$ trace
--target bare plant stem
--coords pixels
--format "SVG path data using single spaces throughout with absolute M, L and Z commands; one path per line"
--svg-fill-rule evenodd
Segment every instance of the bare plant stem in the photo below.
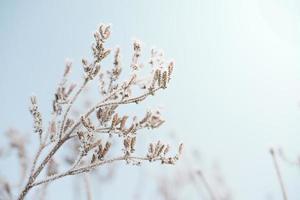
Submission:
M 103 165 L 112 163 L 117 161 L 128 160 L 150 160 L 146 157 L 142 157 L 130 156 L 131 157 L 125 156 L 122 156 L 111 159 L 102 161 L 92 164 L 74 169 L 70 169 L 63 173 L 51 176 L 43 180 L 39 181 L 36 182 L 31 185 L 33 187 L 50 182 L 51 182 L 60 178 L 67 176 L 75 175 L 88 172 L 91 171 L 97 167 Z M 156 159 L 152 161 L 156 161 L 160 159 Z
M 81 161 L 84 156 L 82 153 L 81 153 L 74 162 L 74 163 L 71 168 L 72 169 L 76 168 L 79 164 L 80 166 L 80 163 Z
M 288 158 L 283 151 L 284 150 L 279 149 L 278 155 L 279 157 L 280 158 L 287 163 L 294 166 L 300 167 L 300 160 L 294 161 Z
M 31 176 L 34 172 L 36 165 L 36 164 L 41 153 L 43 149 L 43 145 L 41 143 L 39 147 L 39 148 L 34 158 L 32 166 L 30 173 Z
M 198 173 L 200 178 L 209 194 L 210 194 L 211 200 L 217 200 L 217 198 L 212 189 L 210 185 L 206 179 L 202 171 L 199 171 Z
M 272 157 L 273 161 L 277 176 L 278 180 L 280 184 L 281 189 L 283 197 L 284 200 L 288 200 L 287 194 L 283 180 L 279 167 L 277 159 L 275 154 L 274 149 L 271 148 L 270 151 L 270 153 Z
M 59 139 L 61 139 L 63 132 L 63 131 L 67 117 L 74 103 L 87 84 L 88 83 L 88 79 L 84 79 L 84 81 L 82 85 L 73 97 L 68 105 L 68 106 L 64 114 L 59 134 Z
M 24 188 L 20 194 L 18 198 L 18 200 L 23 200 L 25 196 L 33 186 L 32 185 L 36 179 L 37 177 L 41 172 L 48 162 L 56 152 L 61 146 L 68 138 L 69 137 L 65 136 L 59 141 L 57 143 L 48 154 L 36 170 L 29 178 L 27 183 Z

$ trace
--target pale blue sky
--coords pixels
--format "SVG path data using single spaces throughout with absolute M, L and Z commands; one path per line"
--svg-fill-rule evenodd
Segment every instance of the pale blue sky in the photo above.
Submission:
M 274 200 L 282 199 L 268 150 L 271 145 L 280 145 L 293 157 L 300 153 L 300 86 L 299 82 L 300 78 L 300 2 L 295 0 L 231 0 L 219 1 L 215 0 L 123 1 L 74 1 L 69 0 L 51 1 L 8 1 L 0 0 L 0 103 L 0 131 L 12 125 L 30 132 L 31 128 L 31 119 L 27 109 L 28 98 L 33 92 L 38 95 L 43 111 L 48 113 L 55 85 L 62 71 L 65 58 L 72 58 L 77 65 L 83 56 L 88 56 L 92 33 L 99 23 L 104 22 L 111 23 L 113 32 L 110 44 L 119 46 L 124 49 L 124 57 L 129 58 L 129 45 L 133 38 L 140 38 L 148 49 L 153 45 L 164 49 L 167 57 L 173 58 L 176 62 L 174 77 L 169 89 L 152 100 L 149 104 L 153 105 L 157 104 L 165 106 L 164 112 L 168 122 L 162 130 L 167 131 L 175 131 L 186 146 L 195 147 L 204 155 L 207 162 L 218 160 L 222 168 L 228 183 L 234 192 L 236 199 L 265 199 L 270 194 Z M 290 199 L 299 199 L 300 176 L 299 169 L 282 164 L 283 171 Z M 120 199 L 121 192 L 112 194 L 115 199 Z M 119 184 L 128 184 L 122 178 Z

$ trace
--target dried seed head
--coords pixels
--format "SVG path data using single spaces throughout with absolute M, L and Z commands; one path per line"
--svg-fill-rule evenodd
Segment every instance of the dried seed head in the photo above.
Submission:
M 37 100 L 36 96 L 31 96 L 30 98 L 32 106 L 36 106 L 37 102 Z
M 125 149 L 126 149 L 130 148 L 130 144 L 131 140 L 130 142 L 129 138 L 127 138 L 123 140 L 123 142 Z
M 149 110 L 144 117 L 139 123 L 142 124 L 146 123 L 151 116 L 151 112 Z
M 106 142 L 105 147 L 105 149 L 109 150 L 110 146 L 111 148 L 111 143 L 110 142 Z
M 163 154 L 166 155 L 169 151 L 169 145 L 167 145 L 164 150 Z
M 105 42 L 109 37 L 111 32 L 110 31 L 110 26 L 108 25 L 101 25 L 98 30 L 98 31 L 94 33 L 95 42 L 92 47 L 93 52 L 94 56 L 94 63 L 98 63 L 107 56 L 110 52 L 110 50 L 104 48 L 104 44 Z
M 162 164 L 175 164 L 175 163 L 177 159 L 174 157 L 168 157 L 170 158 L 166 158 L 161 161 Z
M 117 113 L 115 114 L 114 114 L 111 125 L 111 128 L 115 128 L 116 124 L 117 126 L 118 118 L 118 113 Z
M 183 144 L 182 142 L 179 146 L 179 147 L 178 151 L 179 155 L 182 155 L 183 149 Z
M 156 110 L 152 110 L 148 111 L 145 117 L 144 118 L 140 123 L 141 126 L 145 127 L 152 128 L 152 129 L 157 128 L 162 125 L 165 121 L 162 117 L 160 112 L 157 108 Z
M 65 70 L 63 76 L 65 77 L 70 73 L 72 66 L 72 61 L 68 59 L 65 61 Z
M 111 51 L 112 50 L 108 49 L 104 51 L 102 55 L 102 59 L 109 55 Z
M 163 89 L 164 87 L 164 90 L 167 86 L 168 78 L 167 71 L 164 71 L 162 77 L 162 82 L 161 85 Z
M 161 146 L 161 144 L 159 140 L 155 145 L 154 154 L 156 157 L 158 154 L 158 152 Z
M 120 48 L 116 48 L 114 58 L 114 63 L 113 63 L 115 67 L 115 68 L 119 66 L 120 64 Z
M 133 70 L 138 70 L 141 66 L 141 64 L 139 64 L 138 60 L 141 54 L 141 42 L 137 40 L 136 39 L 133 43 L 133 48 L 134 52 L 133 54 L 131 66 Z
M 56 125 L 56 121 L 55 120 L 51 120 L 50 124 L 49 125 L 48 132 L 49 130 L 50 140 L 53 142 L 56 135 L 57 128 Z
M 141 50 L 141 42 L 137 40 L 136 39 L 133 43 L 134 51 L 136 52 L 140 52 Z
M 120 130 L 124 130 L 125 128 L 126 122 L 128 118 L 128 116 L 123 116 L 120 124 Z
M 103 155 L 104 149 L 102 144 L 101 143 L 98 147 L 98 151 L 96 152 L 97 154 L 97 158 L 98 160 L 102 160 L 104 156 Z
M 135 150 L 136 138 L 137 137 L 133 137 L 132 139 L 131 137 L 131 141 L 130 150 L 132 154 Z
M 165 147 L 165 145 L 161 145 L 158 149 L 157 154 L 158 157 L 163 151 Z
M 135 124 L 134 123 L 127 129 L 126 134 L 133 133 L 135 130 Z
M 150 154 L 153 154 L 154 152 L 154 145 L 151 143 L 150 142 L 149 149 L 150 150 L 148 150 Z
M 100 70 L 100 66 L 99 63 L 96 63 L 92 74 L 93 78 L 96 76 L 98 75 L 96 74 L 98 74 Z
M 111 146 L 111 143 L 110 142 L 106 142 L 105 146 L 102 153 L 102 157 L 104 157 L 107 153 L 109 150 Z
M 90 119 L 83 116 L 81 116 L 81 119 L 80 117 L 82 125 L 89 131 L 91 131 L 95 130 L 95 128 L 92 124 L 91 120 Z
M 98 153 L 102 154 L 103 150 L 103 145 L 100 143 L 98 146 Z
M 122 70 L 121 66 L 120 55 L 120 48 L 117 48 L 115 51 L 114 60 L 113 65 L 114 63 L 114 68 L 112 70 L 112 75 L 111 73 L 112 77 L 111 76 L 112 80 L 117 80 L 119 76 L 120 75 Z
M 38 108 L 36 96 L 33 96 L 30 98 L 31 104 L 29 109 L 31 114 L 32 114 L 34 123 L 34 132 L 38 133 L 41 138 L 41 136 L 43 131 L 42 122 L 42 117 L 40 111 L 39 113 L 39 108 Z
M 162 79 L 161 70 L 157 69 L 156 72 L 157 79 L 158 85 L 159 86 L 161 86 Z
M 102 110 L 103 109 L 99 108 L 96 113 L 96 116 L 99 121 L 102 117 Z
M 89 65 L 89 64 L 87 60 L 88 59 L 83 58 L 82 60 L 82 64 L 83 64 L 85 70 Z
M 108 39 L 111 33 L 111 29 L 110 31 L 111 26 L 110 25 L 106 25 L 102 24 L 101 26 L 100 24 L 99 31 L 99 32 L 103 40 L 104 40 Z
M 96 159 L 97 161 L 97 156 L 94 154 L 92 155 L 91 164 L 95 163 Z
M 77 134 L 77 135 L 79 139 L 79 140 L 83 140 L 84 136 L 84 133 L 82 131 L 78 131 Z
M 174 66 L 174 62 L 170 62 L 168 66 L 168 83 L 170 81 Z

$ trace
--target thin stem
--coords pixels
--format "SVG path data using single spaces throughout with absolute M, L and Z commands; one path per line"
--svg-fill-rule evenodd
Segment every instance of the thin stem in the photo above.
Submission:
M 75 175 L 91 171 L 92 170 L 101 165 L 108 164 L 112 163 L 113 162 L 131 159 L 132 160 L 150 160 L 146 157 L 142 157 L 130 156 L 131 157 L 125 156 L 122 156 L 111 159 L 102 161 L 100 161 L 96 163 L 81 167 L 74 169 L 70 169 L 63 173 L 47 177 L 44 180 L 38 181 L 32 184 L 31 187 L 33 187 L 50 182 L 63 177 L 68 176 Z M 152 161 L 160 160 L 159 159 L 159 158 L 156 159 Z
M 90 109 L 85 115 L 86 118 L 88 116 L 97 109 L 103 107 L 117 105 L 127 104 L 134 103 L 140 103 L 138 102 L 142 101 L 148 96 L 153 94 L 160 89 L 162 89 L 163 88 L 159 87 L 150 92 L 148 92 L 134 98 L 132 98 L 125 100 L 118 101 L 112 102 L 103 102 L 103 101 Z
M 42 140 L 42 146 L 43 144 L 44 148 L 49 145 L 50 142 L 51 144 L 51 141 L 47 142 L 50 136 L 50 131 L 48 130 L 45 135 L 44 138 L 43 142 Z M 53 118 L 53 120 L 56 119 L 57 115 L 58 114 L 52 114 Z
M 84 79 L 84 81 L 82 85 L 73 97 L 69 103 L 67 108 L 64 114 L 60 129 L 59 135 L 59 139 L 61 139 L 63 132 L 63 131 L 67 117 L 74 103 L 79 95 L 83 90 L 86 85 L 87 85 L 88 81 L 88 79 Z
M 83 155 L 81 152 L 80 155 L 77 157 L 72 166 L 71 169 L 75 169 L 80 163 L 83 157 Z
M 36 164 L 40 155 L 42 151 L 44 146 L 41 144 L 40 144 L 39 148 L 34 158 L 31 170 L 30 171 L 30 176 L 33 174 L 36 166 Z
M 47 139 L 47 136 L 44 141 L 40 144 L 37 152 L 36 153 L 35 158 L 34 156 L 32 167 L 30 171 L 30 176 L 32 176 L 32 174 L 33 174 L 38 160 L 44 148 L 48 146 L 50 143 L 51 142 L 46 143 Z
M 41 172 L 44 168 L 48 162 L 53 156 L 63 143 L 67 140 L 68 140 L 68 136 L 64 136 L 61 140 L 57 142 L 57 143 L 51 150 L 44 159 L 36 170 L 29 178 L 27 183 L 24 188 L 21 192 L 18 198 L 18 200 L 23 200 L 26 195 L 32 187 L 32 183 L 34 183 L 34 182 L 37 177 Z
M 294 161 L 288 158 L 283 151 L 284 150 L 279 149 L 279 150 L 278 154 L 281 159 L 291 165 L 292 165 L 300 167 L 300 160 L 296 161 Z
M 278 180 L 280 184 L 281 189 L 283 197 L 284 200 L 288 200 L 287 195 L 287 194 L 283 180 L 279 167 L 277 159 L 275 154 L 274 149 L 271 148 L 270 151 L 271 157 L 272 155 L 273 162 L 276 172 Z
M 199 171 L 198 174 L 201 179 L 201 180 L 203 183 L 208 192 L 209 193 L 212 200 L 217 200 L 217 198 L 212 189 L 210 185 L 206 179 L 202 171 Z
M 83 174 L 84 183 L 87 197 L 87 200 L 92 200 L 92 193 L 90 184 L 90 180 L 88 174 Z

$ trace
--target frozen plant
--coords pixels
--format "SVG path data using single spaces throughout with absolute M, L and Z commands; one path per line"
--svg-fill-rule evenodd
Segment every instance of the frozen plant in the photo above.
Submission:
M 12 193 L 14 185 L 10 184 L 8 180 L 0 180 L 0 198 L 23 200 L 31 189 L 41 185 L 47 185 L 53 181 L 67 176 L 71 176 L 89 172 L 100 166 L 119 161 L 125 161 L 129 164 L 137 165 L 144 161 L 154 162 L 159 161 L 163 164 L 175 164 L 182 152 L 183 144 L 179 145 L 178 152 L 174 155 L 169 156 L 169 146 L 159 141 L 149 144 L 144 153 L 140 154 L 135 153 L 136 147 L 139 143 L 139 132 L 143 129 L 155 129 L 165 122 L 158 110 L 151 110 L 145 113 L 144 117 L 139 118 L 130 114 L 120 114 L 119 107 L 131 104 L 138 104 L 147 98 L 154 95 L 160 90 L 166 89 L 172 76 L 174 63 L 165 61 L 162 53 L 152 49 L 149 64 L 151 71 L 147 77 L 141 77 L 144 65 L 141 61 L 141 55 L 142 49 L 139 41 L 133 41 L 133 55 L 130 66 L 131 74 L 123 81 L 120 76 L 122 71 L 119 48 L 115 49 L 113 57 L 113 67 L 109 69 L 103 66 L 101 62 L 113 52 L 104 46 L 109 38 L 111 33 L 109 25 L 101 25 L 94 34 L 95 41 L 92 46 L 93 60 L 82 59 L 84 77 L 81 84 L 68 83 L 72 65 L 71 61 L 66 63 L 64 74 L 55 92 L 52 107 L 51 121 L 46 124 L 39 108 L 37 97 L 30 97 L 30 112 L 33 118 L 34 130 L 39 140 L 39 147 L 32 161 L 26 157 L 23 138 L 9 132 L 11 146 L 17 149 L 23 167 L 20 192 Z M 100 91 L 101 100 L 86 110 L 77 119 L 70 115 L 75 103 L 86 87 L 95 81 Z M 62 171 L 57 157 L 58 150 L 66 151 L 68 141 L 75 141 L 78 147 L 68 159 L 70 166 Z M 114 156 L 111 151 L 113 147 L 120 150 Z M 121 142 L 114 142 L 121 139 Z M 48 123 L 49 127 L 45 128 Z

